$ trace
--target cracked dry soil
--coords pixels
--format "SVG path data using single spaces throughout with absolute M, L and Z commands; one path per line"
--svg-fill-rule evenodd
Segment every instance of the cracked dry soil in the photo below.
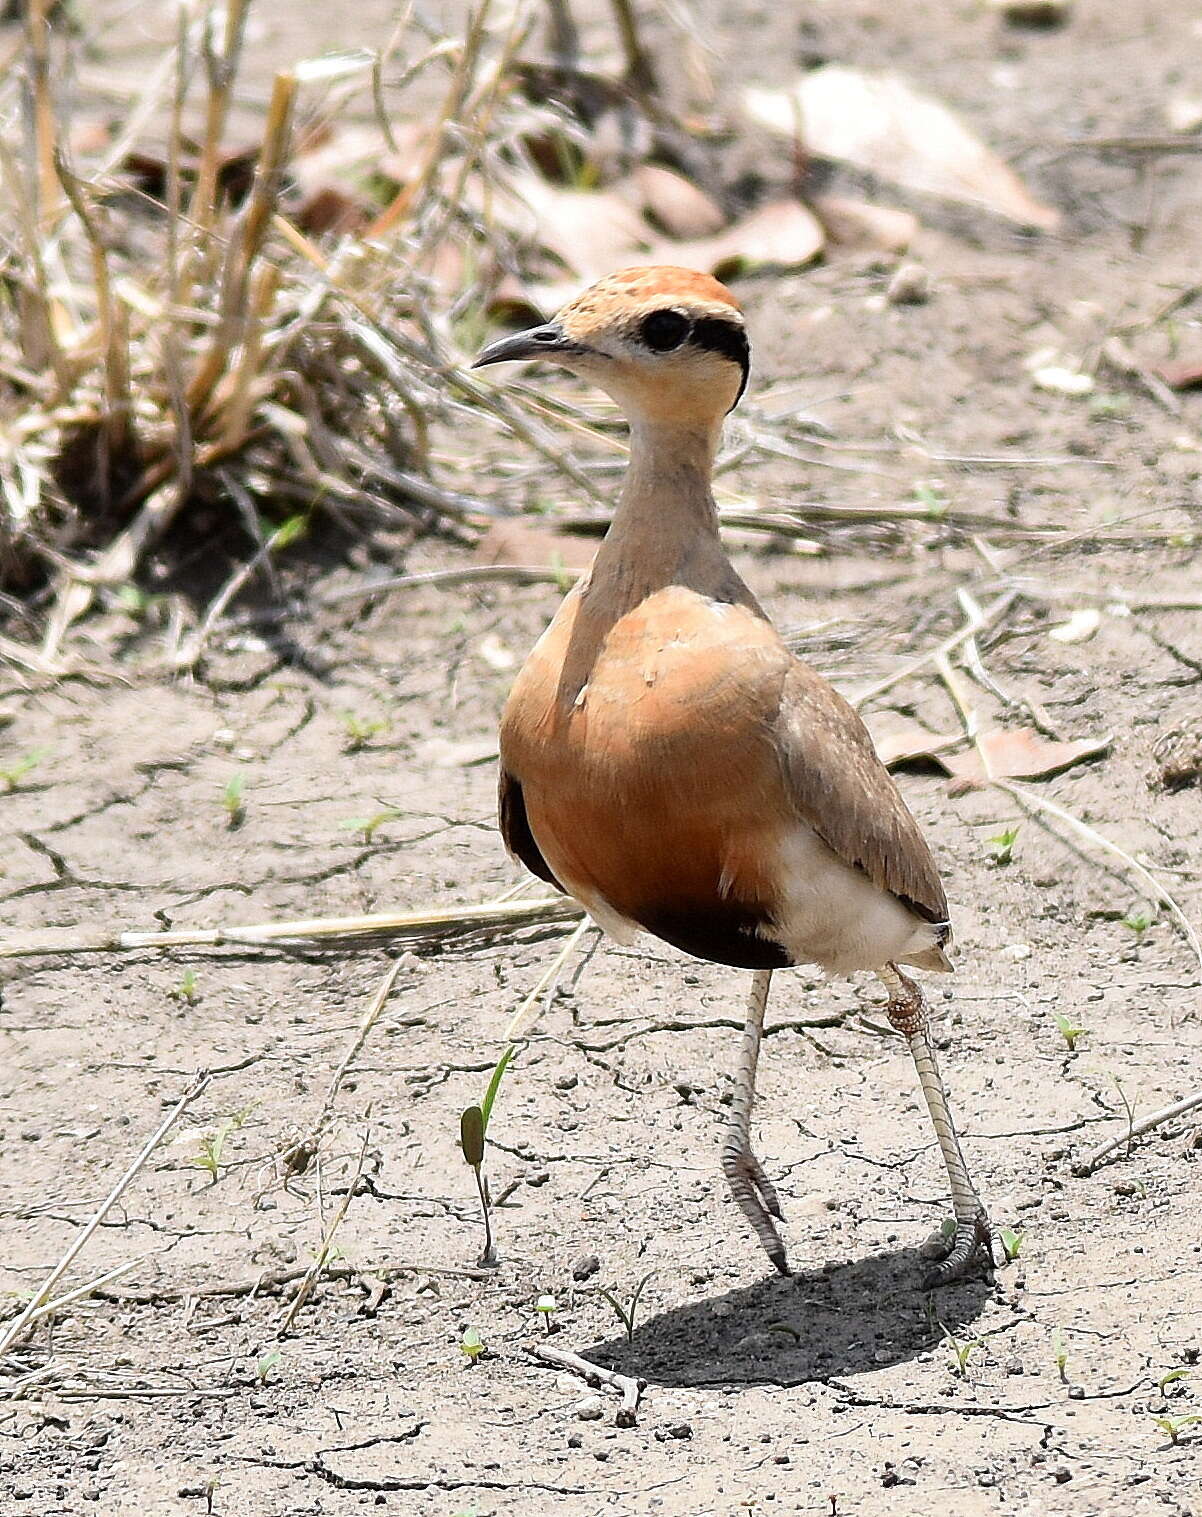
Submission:
M 208 949 L 6 960 L 0 1016 L 0 1291 L 26 1293 L 40 1281 L 200 1065 L 221 1069 L 87 1246 L 72 1281 L 130 1262 L 130 1273 L 32 1338 L 22 1361 L 43 1376 L 0 1407 L 0 1512 L 37 1514 L 400 1514 L 785 1513 L 1184 1517 L 1202 1512 L 1198 1425 L 1163 1426 L 1202 1410 L 1200 1358 L 1202 1152 L 1189 1118 L 1144 1137 L 1085 1179 L 1072 1163 L 1126 1121 L 1195 1089 L 1202 1078 L 1199 960 L 1163 912 L 1141 933 L 1123 922 L 1142 892 L 1119 863 L 988 789 L 954 797 L 936 773 L 900 779 L 945 871 L 959 943 L 957 976 L 933 986 L 952 1095 L 980 1186 L 1022 1251 L 1001 1277 L 922 1296 L 917 1248 L 944 1212 L 944 1180 L 905 1051 L 873 1028 L 875 990 L 789 972 L 774 989 L 755 1121 L 758 1150 L 781 1191 L 795 1279 L 772 1278 L 721 1183 L 716 1154 L 746 978 L 656 946 L 602 947 L 565 986 L 502 1084 L 488 1150 L 501 1268 L 473 1273 L 482 1236 L 472 1180 L 457 1150 L 459 1110 L 480 1096 L 508 1018 L 563 942 L 562 925 L 407 952 L 384 1012 L 341 1076 L 315 1160 L 287 1175 L 280 1156 L 313 1129 L 389 955 Z M 1168 340 L 1155 315 L 1195 282 L 1202 176 L 1196 157 L 1158 163 L 1033 155 L 1029 172 L 1070 218 L 1064 239 L 1035 241 L 932 212 L 916 251 L 935 281 L 929 303 L 900 309 L 880 300 L 889 268 L 848 253 L 807 274 L 745 282 L 760 384 L 799 375 L 798 403 L 877 453 L 817 453 L 885 473 L 799 464 L 726 476 L 756 498 L 870 505 L 897 501 L 937 473 L 953 506 L 1009 520 L 979 548 L 951 523 L 824 528 L 817 557 L 741 541 L 739 569 L 810 659 L 846 689 L 883 677 L 960 625 L 957 586 L 991 594 L 993 552 L 1030 591 L 980 643 L 987 675 L 1067 739 L 1113 734 L 1108 754 L 1031 787 L 1146 862 L 1198 921 L 1200 790 L 1156 786 L 1156 744 L 1199 720 L 1200 613 L 1139 604 L 1199 597 L 1199 399 L 1184 395 L 1174 416 L 1136 385 L 1099 373 L 1108 406 L 1033 391 L 1021 361 L 1050 340 L 1089 356 L 1116 327 L 1151 345 Z M 245 640 L 217 650 L 202 680 L 172 684 L 145 670 L 149 648 L 128 628 L 117 681 L 31 690 L 7 680 L 8 747 L 46 755 L 1 803 L 5 929 L 195 926 L 485 900 L 519 878 L 493 830 L 491 743 L 509 672 L 555 608 L 552 587 L 412 590 L 289 629 L 326 664 L 319 676 Z M 1004 147 L 1149 126 L 1198 35 L 1188 16 L 1150 4 L 1084 7 L 1065 33 L 1002 36 L 987 15 L 864 3 L 821 17 L 822 46 L 849 62 L 898 65 Z M 553 1341 L 648 1381 L 636 1427 L 615 1426 L 615 1399 L 533 1359 L 541 1292 L 557 1299 Z M 870 708 L 954 731 L 956 712 L 929 666 Z M 337 1234 L 333 1267 L 282 1339 L 280 1320 L 355 1172 L 366 1133 L 363 1173 Z M 1132 615 L 1106 614 L 1088 642 L 1058 643 L 1047 629 L 1112 585 Z M 797 41 L 792 23 L 736 7 L 713 21 L 726 58 L 741 24 L 782 40 L 780 80 Z M 625 1301 L 650 1273 L 630 1342 L 597 1287 Z M 456 550 L 426 541 L 405 556 L 411 571 L 463 562 Z M 895 447 L 898 426 L 936 452 L 1008 465 L 938 463 Z M 388 722 L 362 748 L 348 751 L 345 711 Z M 221 795 L 235 771 L 245 775 L 243 823 L 231 830 Z M 972 698 L 990 721 L 1025 719 L 978 684 Z M 985 841 L 1018 822 L 1013 861 L 992 864 Z M 216 1181 L 196 1161 L 224 1128 Z M 488 1347 L 473 1366 L 458 1346 L 470 1326 Z M 346 823 L 394 809 L 369 840 Z M 1179 333 L 1197 332 L 1198 304 L 1186 300 Z M 1054 1015 L 1083 1030 L 1070 1053 Z

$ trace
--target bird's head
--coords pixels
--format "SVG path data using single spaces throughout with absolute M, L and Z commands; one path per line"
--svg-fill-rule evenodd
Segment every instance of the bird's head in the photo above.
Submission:
M 549 323 L 501 339 L 484 348 L 472 367 L 514 360 L 544 359 L 559 364 L 608 392 L 632 422 L 717 426 L 743 393 L 749 372 L 749 344 L 740 307 L 727 289 L 711 276 L 672 265 L 626 269 L 606 277 L 561 308 Z

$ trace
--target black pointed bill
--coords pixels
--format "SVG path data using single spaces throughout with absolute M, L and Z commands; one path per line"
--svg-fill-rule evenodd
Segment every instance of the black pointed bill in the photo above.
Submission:
M 485 347 L 472 362 L 472 369 L 497 363 L 545 358 L 552 359 L 565 356 L 582 354 L 588 350 L 581 344 L 569 338 L 557 324 L 553 322 L 504 337 Z

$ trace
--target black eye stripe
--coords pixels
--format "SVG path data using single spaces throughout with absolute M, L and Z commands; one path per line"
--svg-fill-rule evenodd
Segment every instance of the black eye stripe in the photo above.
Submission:
M 740 324 L 718 317 L 705 317 L 695 322 L 691 335 L 691 345 L 706 350 L 715 352 L 739 365 L 743 376 L 735 403 L 741 398 L 749 377 L 750 363 L 749 344 L 746 332 Z

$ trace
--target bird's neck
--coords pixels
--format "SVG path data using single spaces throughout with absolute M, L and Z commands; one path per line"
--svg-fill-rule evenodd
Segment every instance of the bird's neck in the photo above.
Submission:
M 682 583 L 703 593 L 714 593 L 712 582 L 732 572 L 719 538 L 717 512 L 710 483 L 721 424 L 684 425 L 657 420 L 653 422 L 632 422 L 630 462 L 612 525 L 596 557 L 591 577 L 591 591 L 603 595 L 618 615 L 658 589 Z

